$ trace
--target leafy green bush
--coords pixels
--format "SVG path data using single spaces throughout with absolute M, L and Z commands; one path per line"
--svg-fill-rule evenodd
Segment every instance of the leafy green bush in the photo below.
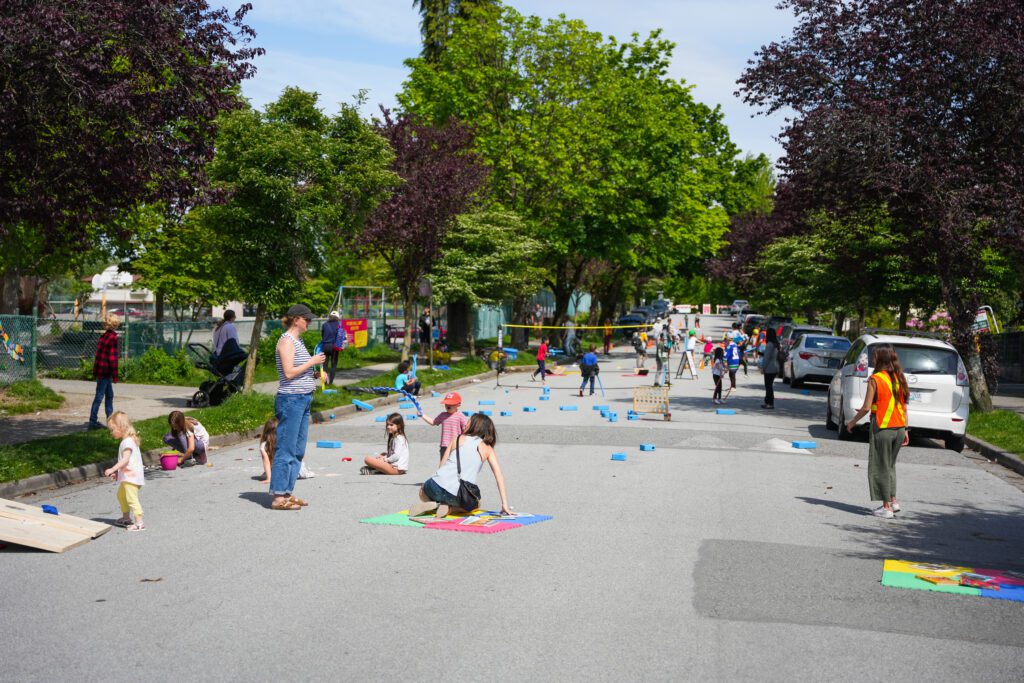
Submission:
M 184 350 L 180 349 L 170 356 L 161 349 L 150 348 L 141 357 L 121 363 L 119 374 L 121 381 L 133 383 L 175 385 L 184 385 L 197 384 L 207 378 L 207 374 L 194 368 Z

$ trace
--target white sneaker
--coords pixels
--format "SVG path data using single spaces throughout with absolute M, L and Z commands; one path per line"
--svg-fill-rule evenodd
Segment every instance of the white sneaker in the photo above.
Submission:
M 891 502 L 891 507 L 893 512 L 896 513 L 900 512 L 901 508 L 898 502 L 894 501 Z
M 299 479 L 307 479 L 314 478 L 316 475 L 312 470 L 308 468 L 304 462 L 303 462 L 301 466 L 300 471 L 297 477 Z
M 892 509 L 884 508 L 886 507 L 882 506 L 872 511 L 872 515 L 886 519 L 890 519 L 894 518 L 894 513 Z

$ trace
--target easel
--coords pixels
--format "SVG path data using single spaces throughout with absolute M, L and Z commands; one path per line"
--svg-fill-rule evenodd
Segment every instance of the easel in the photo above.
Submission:
M 692 364 L 693 362 L 692 358 L 689 352 L 684 349 L 682 353 L 682 357 L 678 365 L 675 378 L 679 379 L 684 377 L 684 369 L 688 367 L 690 370 L 690 374 L 691 378 L 695 378 L 697 373 L 697 368 Z

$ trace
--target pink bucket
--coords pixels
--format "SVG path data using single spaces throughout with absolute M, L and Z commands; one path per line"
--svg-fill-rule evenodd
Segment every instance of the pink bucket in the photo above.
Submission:
M 172 453 L 168 454 L 161 454 L 160 458 L 161 468 L 166 471 L 174 470 L 177 468 L 178 458 L 179 457 L 177 453 Z

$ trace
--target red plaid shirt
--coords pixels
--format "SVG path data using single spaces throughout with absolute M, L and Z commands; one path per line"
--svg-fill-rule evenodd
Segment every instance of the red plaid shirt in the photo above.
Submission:
M 119 356 L 117 332 L 109 330 L 102 334 L 99 339 L 95 356 L 93 370 L 93 375 L 95 379 L 111 378 L 114 382 L 118 382 L 118 360 Z

